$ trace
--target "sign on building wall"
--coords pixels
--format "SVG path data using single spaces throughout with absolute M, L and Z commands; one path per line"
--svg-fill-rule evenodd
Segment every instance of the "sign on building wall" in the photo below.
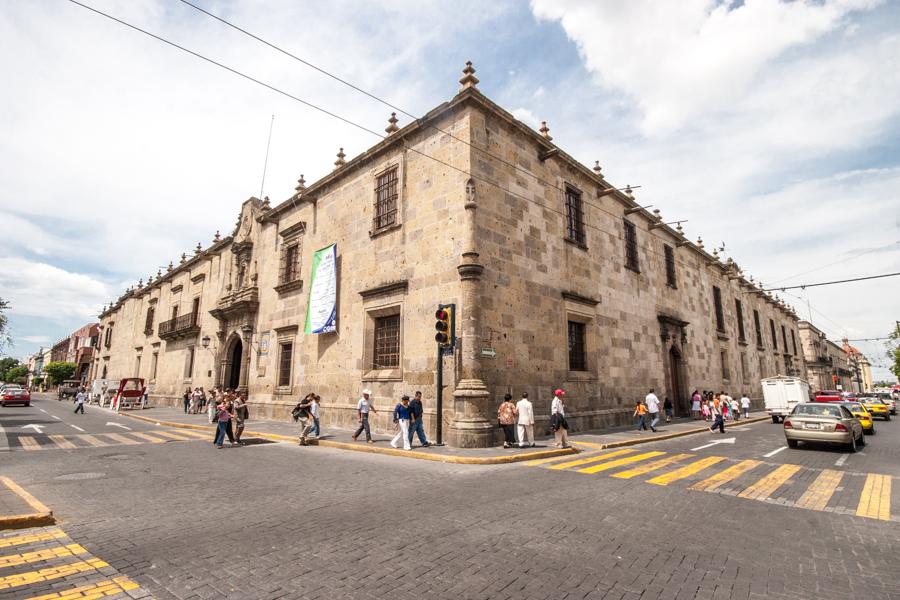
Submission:
M 270 337 L 270 333 L 271 332 L 267 331 L 260 334 L 259 343 L 259 355 L 268 355 L 269 351 Z
M 336 284 L 336 243 L 315 252 L 312 259 L 310 286 L 305 327 L 305 333 L 330 333 L 336 331 Z

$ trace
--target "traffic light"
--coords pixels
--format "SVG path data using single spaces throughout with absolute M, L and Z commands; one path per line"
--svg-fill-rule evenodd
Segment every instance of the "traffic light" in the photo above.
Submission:
M 450 304 L 448 305 L 440 305 L 435 313 L 436 322 L 435 327 L 436 332 L 435 339 L 439 346 L 444 349 L 451 348 L 455 345 L 455 332 L 454 305 Z
M 837 375 L 832 375 L 833 384 L 837 384 L 838 383 L 838 379 Z

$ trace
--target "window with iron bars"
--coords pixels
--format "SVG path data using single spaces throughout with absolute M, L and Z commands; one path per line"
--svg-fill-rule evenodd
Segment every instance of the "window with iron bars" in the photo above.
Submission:
M 784 353 L 788 353 L 789 350 L 787 340 L 786 329 L 784 325 L 782 325 L 781 328 L 782 337 Z
M 586 242 L 585 230 L 583 214 L 583 203 L 581 191 L 571 186 L 566 185 L 566 193 L 567 238 L 583 246 Z
M 293 342 L 279 343 L 278 387 L 289 387 L 291 384 L 291 372 L 293 349 Z
M 300 244 L 298 240 L 285 242 L 283 249 L 281 259 L 280 274 L 279 281 L 281 284 L 294 282 L 300 278 Z
M 759 312 L 755 309 L 753 312 L 754 317 L 754 321 L 756 336 L 757 345 L 759 348 L 763 348 L 763 337 L 761 332 L 761 328 Z
M 624 229 L 625 253 L 625 264 L 626 268 L 639 272 L 638 251 L 636 233 L 636 228 L 634 224 L 628 221 L 623 221 Z
M 145 322 L 145 326 L 144 331 L 145 335 L 151 335 L 153 332 L 153 327 L 155 312 L 155 308 L 151 305 L 147 310 Z
M 667 285 L 672 288 L 676 288 L 676 273 L 675 266 L 674 249 L 668 245 L 664 245 L 664 249 L 666 273 Z
M 735 303 L 736 315 L 738 326 L 738 337 L 739 341 L 746 341 L 744 324 L 743 319 L 743 314 L 742 303 L 740 299 L 735 299 Z
M 773 346 L 774 350 L 778 351 L 778 342 L 774 320 L 770 319 L 770 329 Z
M 714 303 L 716 323 L 717 331 L 721 332 L 725 332 L 724 319 L 721 292 L 720 288 L 714 286 L 713 289 Z
M 373 369 L 381 369 L 398 368 L 400 363 L 400 314 L 381 317 L 375 317 L 374 322 L 374 336 Z
M 795 357 L 797 354 L 796 337 L 793 329 L 791 329 L 791 335 L 792 349 L 793 351 L 792 353 Z
M 394 167 L 376 177 L 374 221 L 373 228 L 376 231 L 395 225 L 397 221 L 398 203 L 398 168 Z
M 572 321 L 568 321 L 568 354 L 569 370 L 574 371 L 583 371 L 587 370 L 586 362 L 585 339 L 585 332 L 586 328 L 584 323 Z

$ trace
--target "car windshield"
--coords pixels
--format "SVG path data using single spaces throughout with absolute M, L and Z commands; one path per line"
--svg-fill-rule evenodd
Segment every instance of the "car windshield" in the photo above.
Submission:
M 859 403 L 856 402 L 852 403 L 845 403 L 842 405 L 852 412 L 866 412 L 864 407 Z
M 840 413 L 839 407 L 822 404 L 803 404 L 797 406 L 794 410 L 794 415 L 816 416 L 840 418 L 841 414 Z

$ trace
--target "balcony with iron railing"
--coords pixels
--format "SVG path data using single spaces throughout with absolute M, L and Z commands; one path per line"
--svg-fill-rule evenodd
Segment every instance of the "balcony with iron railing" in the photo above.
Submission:
M 174 339 L 197 335 L 200 331 L 197 313 L 191 312 L 174 318 L 167 321 L 160 322 L 159 327 L 159 337 L 163 339 Z

